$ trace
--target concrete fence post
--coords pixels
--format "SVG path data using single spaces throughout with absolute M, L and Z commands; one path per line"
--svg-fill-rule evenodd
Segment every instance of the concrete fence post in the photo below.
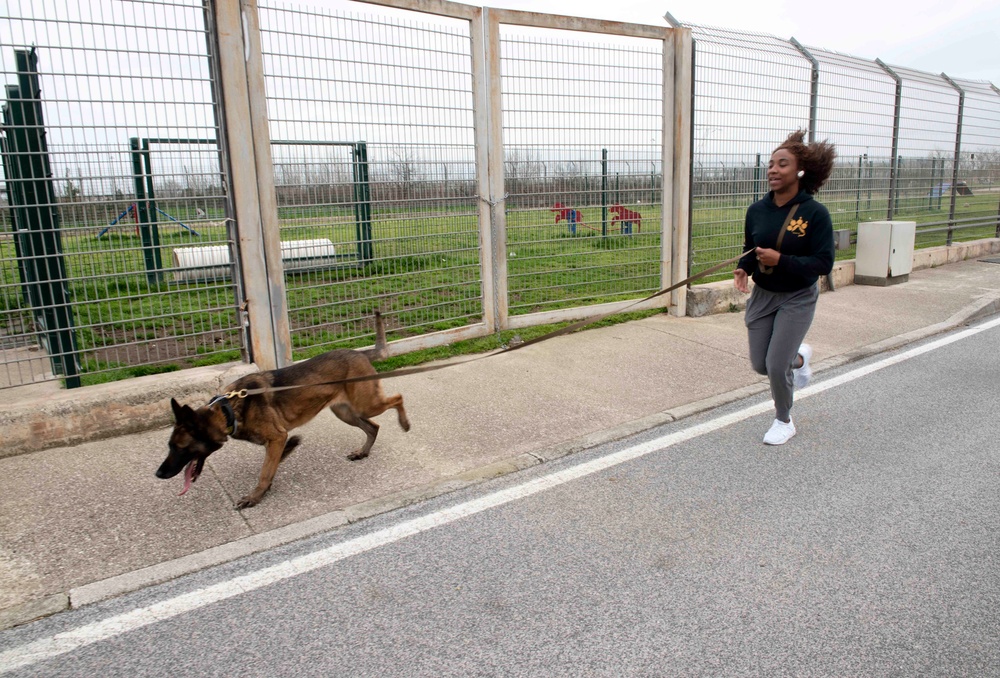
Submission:
M 262 370 L 285 366 L 291 362 L 291 347 L 287 306 L 267 114 L 258 16 L 256 0 L 207 0 L 206 17 L 215 47 L 212 54 L 217 75 L 219 142 L 228 165 L 229 191 L 235 215 L 234 235 L 238 257 L 238 274 L 242 284 L 251 360 Z

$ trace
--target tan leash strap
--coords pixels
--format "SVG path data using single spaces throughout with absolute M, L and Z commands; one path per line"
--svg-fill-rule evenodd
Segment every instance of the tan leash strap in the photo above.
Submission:
M 573 332 L 583 327 L 600 321 L 610 316 L 626 312 L 630 308 L 673 291 L 693 281 L 712 274 L 725 267 L 737 261 L 754 250 L 749 250 L 744 253 L 715 265 L 668 287 L 639 300 L 628 304 L 624 307 L 582 320 L 541 336 L 503 350 L 502 352 L 508 352 L 526 347 L 555 337 Z
M 774 249 L 780 253 L 780 249 L 784 238 L 785 233 L 800 203 L 796 203 L 791 208 L 782 225 L 777 238 L 775 247 Z M 775 268 L 772 265 L 771 267 L 758 264 L 758 268 L 762 274 L 772 274 Z
M 378 380 L 411 375 L 438 370 L 453 366 L 466 364 L 516 350 L 576 331 L 583 327 L 596 323 L 610 316 L 626 312 L 630 308 L 673 291 L 694 281 L 712 274 L 737 261 L 755 250 L 751 249 L 735 257 L 728 259 L 644 298 L 632 302 L 621 308 L 581 320 L 554 331 L 519 344 L 464 360 L 438 364 L 399 369 L 377 374 L 312 384 L 303 384 L 253 389 L 244 389 L 224 394 L 229 398 L 243 398 L 264 393 L 314 386 L 321 386 Z

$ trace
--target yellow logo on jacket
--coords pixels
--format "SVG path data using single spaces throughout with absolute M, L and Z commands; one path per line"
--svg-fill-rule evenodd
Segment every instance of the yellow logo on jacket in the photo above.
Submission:
M 787 227 L 787 231 L 791 232 L 799 237 L 803 237 L 809 224 L 801 217 L 790 222 Z

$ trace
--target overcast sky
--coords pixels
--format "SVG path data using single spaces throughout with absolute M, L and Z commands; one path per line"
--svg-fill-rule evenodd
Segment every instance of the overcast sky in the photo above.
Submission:
M 492 0 L 482 4 L 496 7 L 658 25 L 663 25 L 663 15 L 668 11 L 681 22 L 764 33 L 787 39 L 793 37 L 803 44 L 873 60 L 878 57 L 889 64 L 936 73 L 944 72 L 954 78 L 989 81 L 1000 88 L 1000 3 L 995 0 L 909 0 L 906 4 L 896 0 L 819 0 L 812 2 L 796 0 L 618 0 Z

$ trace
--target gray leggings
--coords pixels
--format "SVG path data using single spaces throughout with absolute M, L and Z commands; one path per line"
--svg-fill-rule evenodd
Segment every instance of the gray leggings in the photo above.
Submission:
M 793 367 L 799 348 L 813 321 L 820 287 L 816 284 L 802 290 L 786 293 L 769 292 L 756 285 L 746 306 L 745 319 L 748 332 L 751 365 L 757 373 L 768 376 L 777 419 L 788 422 L 793 402 Z

